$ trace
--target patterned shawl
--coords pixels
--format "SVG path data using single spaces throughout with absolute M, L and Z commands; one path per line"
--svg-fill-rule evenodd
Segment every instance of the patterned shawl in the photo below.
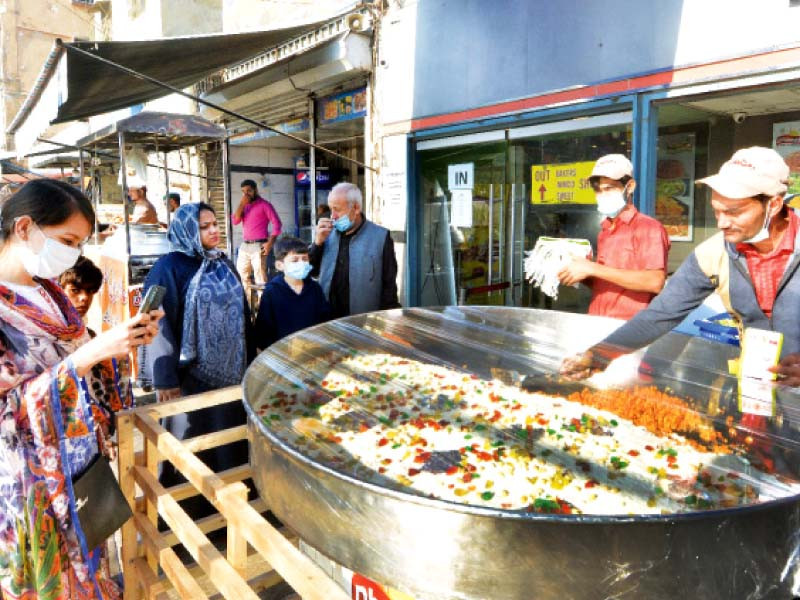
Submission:
M 101 445 L 102 432 L 108 429 L 114 411 L 130 405 L 130 396 L 121 397 L 113 363 L 107 361 L 99 364 L 84 378 L 79 378 L 68 356 L 89 339 L 80 317 L 60 288 L 48 281 L 39 281 L 64 314 L 65 324 L 0 284 L 0 589 L 5 599 L 34 598 L 52 600 L 117 599 L 121 594 L 109 577 L 103 548 L 88 549 L 77 521 L 71 478 L 89 464 Z M 59 407 L 66 441 L 60 445 L 54 419 Z
M 205 250 L 200 240 L 199 221 L 199 203 L 181 205 L 174 214 L 168 233 L 171 250 L 202 259 L 202 264 L 190 281 L 185 301 L 183 328 L 180 352 L 180 365 L 189 367 L 189 372 L 196 378 L 215 388 L 241 384 L 246 365 L 245 320 L 243 289 L 238 277 L 219 250 Z

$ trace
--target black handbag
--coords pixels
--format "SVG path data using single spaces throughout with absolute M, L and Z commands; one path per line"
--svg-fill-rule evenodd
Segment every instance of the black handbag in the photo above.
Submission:
M 86 540 L 86 546 L 90 552 L 103 543 L 133 515 L 130 507 L 123 494 L 106 456 L 99 453 L 82 474 L 74 478 L 72 484 L 79 524 Z
M 78 475 L 72 475 L 71 484 L 79 530 L 83 532 L 87 551 L 91 552 L 103 543 L 133 515 L 130 507 L 111 468 L 109 461 L 102 453 L 98 453 L 84 470 Z M 52 394 L 53 419 L 58 433 L 60 450 L 63 458 L 67 456 L 65 436 L 62 419 L 61 404 L 56 382 L 54 379 Z M 84 392 L 88 395 L 84 383 Z

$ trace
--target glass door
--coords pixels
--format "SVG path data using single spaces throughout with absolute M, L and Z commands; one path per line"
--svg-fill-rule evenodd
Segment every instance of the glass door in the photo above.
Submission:
M 420 277 L 421 305 L 472 304 L 504 304 L 510 284 L 507 270 L 507 209 L 509 198 L 506 181 L 506 151 L 505 142 L 458 147 L 450 147 L 421 152 L 422 244 Z

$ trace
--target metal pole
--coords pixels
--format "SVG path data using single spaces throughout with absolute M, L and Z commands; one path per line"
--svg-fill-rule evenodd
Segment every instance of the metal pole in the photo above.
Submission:
M 164 168 L 165 188 L 165 195 L 166 219 L 167 225 L 171 224 L 171 216 L 169 198 L 169 182 L 168 159 L 168 154 L 166 150 L 163 153 Z
M 311 241 L 313 241 L 316 224 L 316 153 L 315 149 L 316 139 L 316 103 L 315 98 L 312 94 L 309 98 L 309 139 L 310 143 L 309 152 L 309 167 L 310 185 L 309 192 L 310 214 L 309 212 Z M 303 226 L 299 222 L 298 226 Z
M 83 149 L 79 149 L 79 166 L 80 188 L 84 195 L 86 191 L 84 181 L 84 176 Z
M 488 230 L 488 254 L 487 277 L 487 284 L 491 285 L 492 283 L 493 244 L 493 184 L 489 184 Z
M 97 184 L 95 181 L 95 177 L 97 173 L 97 167 L 93 164 L 90 163 L 90 175 L 92 183 L 92 197 L 95 213 L 95 230 L 94 241 L 95 245 L 99 245 L 99 220 L 97 217 L 99 210 L 100 190 L 98 189 L 99 179 L 97 176 Z M 91 159 L 93 162 L 93 157 L 90 153 Z
M 97 55 L 57 39 L 56 44 L 72 52 L 88 57 L 126 73 L 138 79 L 146 81 L 156 86 L 209 107 L 258 127 L 307 145 L 310 145 L 308 141 L 270 126 L 264 122 L 258 121 L 189 93 L 181 89 Z M 367 169 L 377 172 L 377 169 L 346 156 L 318 145 L 313 146 L 323 152 L 337 156 L 347 161 L 352 162 Z
M 130 257 L 131 253 L 130 219 L 129 214 L 129 204 L 125 160 L 124 146 L 125 142 L 125 136 L 124 132 L 120 131 L 118 137 L 120 164 L 121 190 L 122 194 L 126 241 L 126 251 L 127 255 L 126 259 L 129 282 L 132 277 L 132 273 Z
M 226 244 L 229 257 L 234 261 L 233 246 L 232 206 L 231 197 L 229 159 L 230 154 L 229 139 L 225 138 L 222 142 L 223 195 L 224 203 L 226 238 Z
M 514 269 L 516 258 L 517 235 L 516 228 L 516 216 L 517 204 L 515 195 L 516 191 L 514 183 L 511 183 L 510 206 L 509 232 L 507 237 L 506 264 L 506 277 L 510 285 L 506 304 L 512 306 L 516 306 L 516 292 L 514 276 Z

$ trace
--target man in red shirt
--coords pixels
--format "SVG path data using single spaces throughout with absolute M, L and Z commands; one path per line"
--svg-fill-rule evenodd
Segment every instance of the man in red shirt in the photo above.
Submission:
M 588 280 L 592 288 L 592 298 L 589 308 L 589 314 L 628 319 L 647 306 L 652 299 L 664 286 L 670 242 L 667 234 L 660 222 L 639 212 L 632 203 L 636 183 L 632 175 L 632 163 L 622 154 L 610 154 L 600 158 L 595 165 L 589 179 L 596 196 L 599 212 L 604 216 L 597 242 L 597 262 L 581 258 L 575 259 L 559 272 L 559 279 L 565 286 Z

